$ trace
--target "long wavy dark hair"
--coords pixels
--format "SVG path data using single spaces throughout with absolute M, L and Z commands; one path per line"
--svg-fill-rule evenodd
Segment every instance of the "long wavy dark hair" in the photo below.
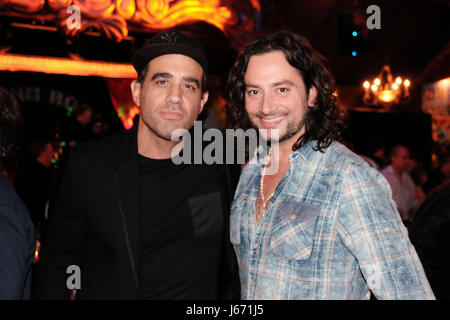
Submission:
M 227 116 L 228 126 L 235 129 L 239 128 L 246 129 L 253 127 L 245 109 L 245 88 L 244 77 L 250 58 L 254 55 L 275 51 L 283 51 L 288 63 L 299 71 L 305 84 L 306 94 L 313 85 L 317 90 L 317 95 L 315 106 L 309 109 L 306 115 L 305 132 L 294 144 L 293 150 L 298 149 L 310 140 L 318 140 L 314 150 L 324 151 L 333 141 L 339 139 L 345 126 L 346 112 L 338 106 L 334 79 L 329 70 L 325 65 L 326 59 L 313 49 L 309 41 L 305 38 L 288 31 L 282 31 L 258 38 L 241 51 L 229 75 L 227 86 Z

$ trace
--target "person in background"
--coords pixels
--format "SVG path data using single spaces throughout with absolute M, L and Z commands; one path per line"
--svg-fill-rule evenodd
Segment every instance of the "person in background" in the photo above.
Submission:
M 0 299 L 30 299 L 32 264 L 36 245 L 34 228 L 29 214 L 24 204 L 12 187 L 8 179 L 5 175 L 6 171 L 2 165 L 7 161 L 18 151 L 20 142 L 22 121 L 20 107 L 14 96 L 0 86 Z
M 380 171 L 385 165 L 385 154 L 386 150 L 385 146 L 381 145 L 377 145 L 374 150 L 371 157 L 376 163 Z
M 426 194 L 424 191 L 423 187 L 427 181 L 428 179 L 428 175 L 423 165 L 421 164 L 416 164 L 412 170 L 411 168 L 410 175 L 415 185 L 415 195 L 416 193 L 418 199 L 420 199 L 425 200 L 426 196 Z
M 92 120 L 92 109 L 85 105 L 76 107 L 71 118 L 64 129 L 64 136 L 65 140 L 69 142 L 69 146 L 72 147 L 78 143 L 89 141 L 93 139 L 93 135 L 91 129 L 90 124 Z
M 447 180 L 432 190 L 425 201 L 421 205 L 417 211 L 413 221 L 408 227 L 409 235 L 410 239 L 416 250 L 422 263 L 428 279 L 435 295 L 438 300 L 450 300 L 450 256 L 449 252 L 450 240 L 450 180 Z
M 37 234 L 39 235 L 41 226 L 44 224 L 47 207 L 53 188 L 53 183 L 52 160 L 54 156 L 55 150 L 52 143 L 46 139 L 35 139 L 29 146 L 29 154 L 20 165 L 16 183 L 16 191 L 22 199 L 31 215 L 32 220 Z
M 401 218 L 405 225 L 407 225 L 412 221 L 414 212 L 424 199 L 424 196 L 418 191 L 408 171 L 410 163 L 410 153 L 408 148 L 403 145 L 396 145 L 392 147 L 390 154 L 391 164 L 382 170 L 381 172 L 389 183 L 392 191 L 392 197 L 396 204 Z
M 447 152 L 440 156 L 436 156 L 436 167 L 432 169 L 427 181 L 423 186 L 423 190 L 427 193 L 431 191 L 434 188 L 441 184 L 450 179 L 450 151 Z
M 366 152 L 364 153 L 365 157 L 370 159 L 372 161 L 368 163 L 373 167 L 380 171 L 385 167 L 385 153 L 386 149 L 382 141 L 380 141 L 376 139 L 373 139 L 368 141 L 366 148 Z
M 94 117 L 90 124 L 90 126 L 92 133 L 92 140 L 98 140 L 104 137 L 105 124 L 104 123 L 100 117 L 96 116 L 97 117 Z

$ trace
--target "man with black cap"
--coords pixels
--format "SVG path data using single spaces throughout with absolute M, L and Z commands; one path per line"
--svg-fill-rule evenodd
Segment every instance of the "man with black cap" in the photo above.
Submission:
M 61 187 L 49 219 L 47 245 L 43 247 L 35 297 L 42 299 L 67 299 L 76 288 L 76 299 L 233 299 L 239 297 L 239 284 L 234 254 L 229 240 L 228 213 L 234 191 L 227 170 L 223 165 L 185 164 L 175 165 L 171 158 L 173 148 L 180 142 L 171 140 L 172 133 L 178 129 L 190 130 L 208 99 L 208 93 L 205 88 L 205 77 L 207 62 L 203 47 L 199 41 L 185 34 L 170 30 L 155 36 L 132 56 L 132 61 L 139 78 L 133 81 L 131 87 L 133 99 L 141 111 L 137 127 L 102 140 L 79 145 L 73 149 L 67 163 Z

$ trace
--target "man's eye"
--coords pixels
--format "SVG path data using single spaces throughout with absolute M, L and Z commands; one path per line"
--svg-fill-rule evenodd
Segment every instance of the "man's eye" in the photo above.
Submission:
M 284 93 L 288 91 L 288 89 L 286 88 L 279 88 L 279 90 L 278 88 L 279 92 Z
M 256 95 L 260 92 L 257 90 L 253 90 L 255 89 L 251 90 L 248 91 L 248 95 Z
M 159 83 L 157 84 L 163 85 L 167 84 L 167 81 L 165 80 L 160 80 L 156 82 Z
M 197 89 L 195 87 L 189 84 L 185 84 L 185 88 L 193 90 Z

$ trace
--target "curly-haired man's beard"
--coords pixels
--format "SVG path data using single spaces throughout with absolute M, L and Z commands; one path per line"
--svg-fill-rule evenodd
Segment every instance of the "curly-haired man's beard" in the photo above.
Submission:
M 279 138 L 275 135 L 271 134 L 270 137 L 270 142 L 273 143 L 280 143 L 285 141 L 289 139 L 294 136 L 303 129 L 306 124 L 310 110 L 310 108 L 307 108 L 307 110 L 303 116 L 303 117 L 299 123 L 297 124 L 288 123 L 286 130 L 286 131 L 283 136 L 279 137 Z M 252 124 L 255 128 L 257 128 L 256 124 L 252 121 L 250 117 L 249 118 Z M 264 138 L 262 135 L 261 136 Z

